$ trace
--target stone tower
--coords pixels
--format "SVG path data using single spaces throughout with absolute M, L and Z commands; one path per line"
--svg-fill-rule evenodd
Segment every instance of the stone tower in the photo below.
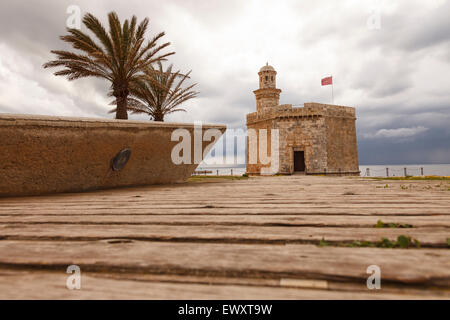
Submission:
M 313 102 L 306 103 L 301 107 L 294 107 L 290 104 L 279 105 L 279 99 L 281 90 L 276 88 L 276 77 L 277 73 L 273 67 L 267 64 L 259 70 L 259 89 L 253 91 L 256 97 L 256 111 L 247 115 L 247 128 L 254 133 L 252 140 L 248 134 L 247 143 L 247 158 L 246 173 L 253 175 L 262 174 L 269 165 L 265 160 L 261 160 L 261 150 L 268 155 L 272 154 L 271 136 L 273 128 L 278 130 L 278 159 L 275 159 L 277 173 L 284 174 L 292 174 L 296 172 L 307 174 L 359 175 L 355 120 L 355 109 L 351 107 L 317 103 Z M 267 150 L 261 149 L 261 134 L 267 137 Z M 252 158 L 248 153 L 252 151 Z
M 277 106 L 279 103 L 279 98 L 281 90 L 276 88 L 276 75 L 277 73 L 274 68 L 267 64 L 261 68 L 258 74 L 259 76 L 259 89 L 254 91 L 253 91 L 256 97 L 257 112 L 262 112 L 266 110 L 271 107 Z

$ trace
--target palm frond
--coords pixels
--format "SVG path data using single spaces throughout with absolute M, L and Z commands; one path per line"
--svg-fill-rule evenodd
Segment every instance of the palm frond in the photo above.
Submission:
M 138 80 L 130 87 L 132 97 L 140 102 L 138 110 L 133 107 L 133 113 L 145 113 L 157 121 L 163 121 L 164 115 L 176 112 L 185 111 L 185 109 L 178 107 L 183 103 L 197 96 L 198 92 L 192 90 L 196 85 L 195 83 L 183 88 L 183 83 L 190 77 L 190 72 L 180 76 L 180 71 L 173 72 L 173 67 L 171 64 L 164 70 L 162 63 L 158 61 L 155 68 L 149 67 L 145 69 L 145 77 Z M 145 104 L 147 108 L 142 108 L 141 104 Z

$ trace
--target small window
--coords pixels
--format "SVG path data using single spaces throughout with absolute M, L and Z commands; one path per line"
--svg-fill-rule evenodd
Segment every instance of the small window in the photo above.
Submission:
M 268 80 L 268 76 L 265 76 L 265 80 L 267 81 Z
M 271 81 L 273 81 L 274 80 L 272 75 L 271 77 Z

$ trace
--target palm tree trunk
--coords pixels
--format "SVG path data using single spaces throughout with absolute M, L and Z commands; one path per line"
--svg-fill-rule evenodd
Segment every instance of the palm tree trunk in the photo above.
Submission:
M 128 119 L 127 106 L 127 96 L 123 97 L 116 97 L 117 104 L 116 113 L 116 119 Z
M 127 106 L 127 99 L 129 92 L 128 87 L 125 82 L 118 82 L 113 85 L 113 94 L 115 97 L 117 102 L 116 115 L 116 119 L 128 119 Z
M 158 121 L 163 122 L 164 120 L 164 114 L 161 112 L 156 112 L 154 115 L 154 121 Z

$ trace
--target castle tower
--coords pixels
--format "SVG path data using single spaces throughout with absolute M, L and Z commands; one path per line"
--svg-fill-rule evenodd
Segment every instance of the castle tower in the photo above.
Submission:
M 273 67 L 267 64 L 259 70 L 259 89 L 253 91 L 256 97 L 257 111 L 246 116 L 246 125 L 248 129 L 247 142 L 246 172 L 250 175 L 257 175 L 270 173 L 291 174 L 298 172 L 304 174 L 351 175 L 359 175 L 359 171 L 355 120 L 355 108 L 311 102 L 304 103 L 303 107 L 294 107 L 290 104 L 279 105 L 279 98 L 281 90 L 276 88 L 276 77 L 277 73 Z M 272 142 L 273 130 L 277 130 L 278 141 Z M 269 163 L 263 158 L 264 154 L 270 157 Z M 267 143 L 261 141 L 264 136 Z
M 258 73 L 259 77 L 259 89 L 254 91 L 253 91 L 256 97 L 257 113 L 262 112 L 268 108 L 276 106 L 279 104 L 279 98 L 281 90 L 276 88 L 276 75 L 277 73 L 274 68 L 267 63 L 266 65 L 262 67 Z

